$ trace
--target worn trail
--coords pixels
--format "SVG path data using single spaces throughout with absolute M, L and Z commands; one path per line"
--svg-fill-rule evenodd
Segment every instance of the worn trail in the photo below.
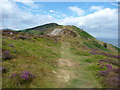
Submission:
M 95 79 L 94 81 L 93 77 L 90 77 L 89 75 L 91 75 L 91 73 L 84 70 L 85 69 L 84 66 L 85 68 L 85 63 L 82 62 L 82 60 L 80 61 L 77 60 L 80 59 L 84 58 L 82 57 L 84 56 L 78 56 L 74 54 L 70 51 L 70 44 L 67 42 L 63 42 L 62 45 L 60 52 L 61 50 L 61 57 L 58 61 L 58 66 L 59 68 L 57 72 L 56 71 L 57 82 L 57 86 L 63 88 L 88 88 L 86 87 L 90 88 L 101 87 L 97 85 Z M 89 76 L 86 75 L 84 74 L 89 74 L 87 75 Z

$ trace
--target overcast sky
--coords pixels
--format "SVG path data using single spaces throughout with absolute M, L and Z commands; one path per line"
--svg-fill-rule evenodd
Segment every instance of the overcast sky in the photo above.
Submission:
M 20 29 L 24 29 L 41 25 L 48 23 L 56 23 L 64 25 L 73 25 L 78 26 L 78 27 L 83 29 L 91 34 L 95 37 L 100 38 L 117 38 L 118 36 L 118 7 L 117 2 L 75 2 L 35 2 L 31 0 L 2 0 L 0 3 L 0 8 L 2 8 L 2 10 L 0 9 L 0 17 L 2 17 L 2 26 L 1 28 L 5 28 L 16 29 L 16 30 Z

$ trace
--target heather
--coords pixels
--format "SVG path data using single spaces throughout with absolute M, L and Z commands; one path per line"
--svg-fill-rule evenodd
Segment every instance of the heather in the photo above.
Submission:
M 96 55 L 97 54 L 98 55 L 102 55 L 113 58 L 118 59 L 120 59 L 120 55 L 116 54 L 118 55 L 109 54 L 108 52 L 100 51 L 97 49 L 93 49 L 95 50 L 90 51 L 90 53 Z
M 14 85 L 19 86 L 24 85 L 24 84 L 32 82 L 33 79 L 35 79 L 35 74 L 34 76 L 31 72 L 27 71 L 21 71 L 23 72 L 18 72 L 14 73 L 9 77 Z
M 62 25 L 52 24 L 47 24 L 47 25 L 29 29 L 17 31 L 18 32 L 9 30 L 3 31 L 2 36 L 3 34 L 2 41 L 2 66 L 0 69 L 2 71 L 3 81 L 3 87 L 6 88 L 87 88 L 85 87 L 92 88 L 114 88 L 118 87 L 118 79 L 117 74 L 118 76 L 120 69 L 119 71 L 118 67 L 120 64 L 118 59 L 120 59 L 117 52 L 116 48 L 109 44 L 105 44 L 105 43 L 97 40 L 92 36 L 83 30 L 78 28 L 74 26 L 64 26 L 64 30 L 66 31 L 61 33 L 57 36 L 51 36 L 51 32 L 55 29 L 57 28 L 61 28 L 62 30 L 63 26 Z
M 110 63 L 109 63 L 105 61 L 106 59 L 102 60 L 99 60 L 97 66 L 101 68 L 104 68 L 104 70 L 99 70 L 97 74 L 98 76 L 98 78 L 102 78 L 101 81 L 102 84 L 103 82 L 104 87 L 115 88 L 119 88 L 119 82 L 120 84 L 119 80 L 119 76 L 120 72 L 119 73 L 119 69 L 120 68 L 113 66 L 118 64 Z M 109 60 L 108 58 L 107 60 Z M 113 61 L 114 63 L 114 60 Z

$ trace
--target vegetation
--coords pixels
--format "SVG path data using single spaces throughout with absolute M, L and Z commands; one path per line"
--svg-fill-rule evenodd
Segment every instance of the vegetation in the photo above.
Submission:
M 120 66 L 120 61 L 119 63 L 120 56 L 118 56 L 118 54 L 119 48 L 116 47 L 109 44 L 107 44 L 107 49 L 103 42 L 100 43 L 100 42 L 83 30 L 78 28 L 74 26 L 63 26 L 53 23 L 52 24 L 48 24 L 25 30 L 16 31 L 8 30 L 4 30 L 2 34 L 3 34 L 2 41 L 2 55 L 3 65 L 0 70 L 2 71 L 3 81 L 3 88 L 87 88 L 85 87 L 92 88 L 117 88 L 119 87 L 118 82 L 119 84 L 117 74 L 118 76 L 119 72 L 118 66 Z M 71 36 L 73 35 L 66 34 L 62 34 L 55 36 L 51 36 L 47 34 L 51 32 L 51 31 L 55 29 L 56 28 L 63 28 L 67 31 L 74 31 L 79 35 L 75 37 Z
M 106 49 L 107 47 L 107 43 L 103 43 L 103 45 Z

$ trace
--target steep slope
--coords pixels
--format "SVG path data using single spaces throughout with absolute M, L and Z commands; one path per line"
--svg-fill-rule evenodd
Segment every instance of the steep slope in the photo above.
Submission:
M 6 88 L 62 88 L 60 87 L 67 88 L 95 88 L 114 87 L 118 87 L 117 82 L 117 74 L 118 76 L 117 68 L 120 64 L 119 63 L 120 56 L 118 56 L 118 48 L 113 46 L 109 44 L 107 44 L 107 48 L 103 42 L 97 40 L 92 36 L 83 30 L 80 29 L 74 26 L 64 26 L 56 24 L 48 24 L 41 26 L 21 31 L 18 32 L 9 30 L 3 31 L 2 41 L 3 61 L 2 73 L 3 75 L 3 87 Z M 41 33 L 36 33 L 38 32 L 43 32 L 41 36 Z M 32 32 L 31 34 L 29 33 Z

